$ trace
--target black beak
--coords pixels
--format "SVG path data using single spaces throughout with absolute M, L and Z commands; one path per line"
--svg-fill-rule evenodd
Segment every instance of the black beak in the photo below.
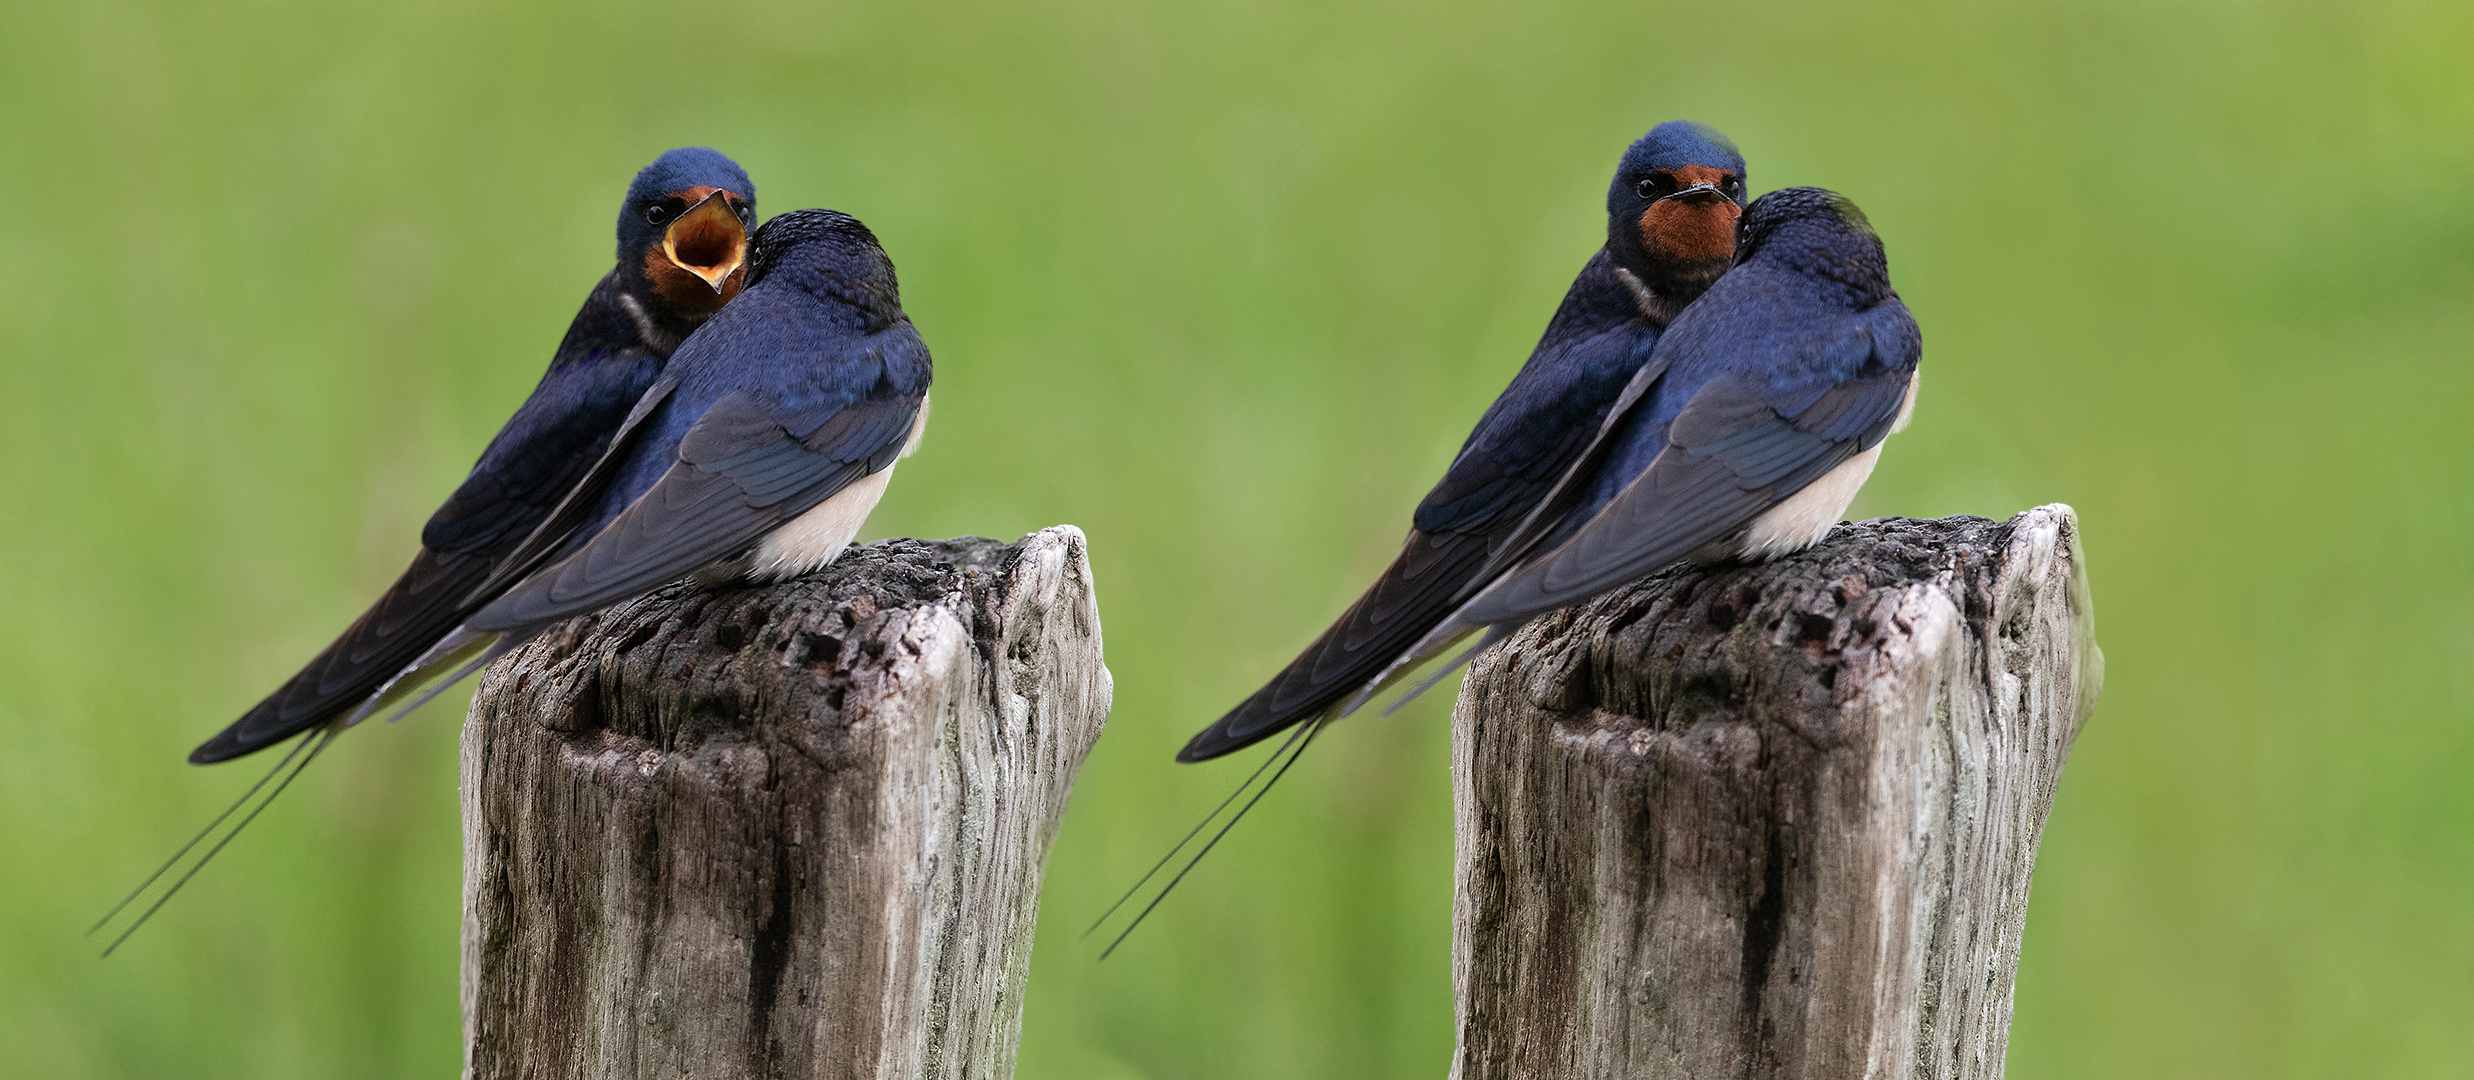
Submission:
M 1732 201 L 1729 196 L 1716 185 L 1705 183 L 1697 183 L 1664 197 L 1658 201 L 1675 200 L 1697 205 L 1705 205 L 1723 201 Z

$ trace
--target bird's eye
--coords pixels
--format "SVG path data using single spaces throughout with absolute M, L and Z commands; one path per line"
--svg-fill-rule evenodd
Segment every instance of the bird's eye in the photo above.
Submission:
M 1640 197 L 1650 200 L 1661 199 L 1677 190 L 1672 178 L 1664 174 L 1656 174 L 1637 182 L 1636 190 Z
M 1742 180 L 1733 176 L 1727 176 L 1723 182 L 1722 190 L 1731 196 L 1740 194 L 1743 188 Z
M 753 227 L 753 212 L 751 206 L 741 205 L 736 208 L 736 214 L 743 226 Z
M 644 211 L 644 216 L 648 223 L 657 226 L 662 224 L 671 216 L 667 207 L 660 203 L 648 204 Z

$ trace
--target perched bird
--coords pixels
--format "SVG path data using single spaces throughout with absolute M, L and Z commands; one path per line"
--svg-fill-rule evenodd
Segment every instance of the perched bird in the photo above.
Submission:
M 619 210 L 616 266 L 595 286 L 568 329 L 540 383 L 487 447 L 466 480 L 424 526 L 421 549 L 399 579 L 338 638 L 285 684 L 189 756 L 192 763 L 208 764 L 239 757 L 307 732 L 273 767 L 89 930 L 98 933 L 126 911 L 137 912 L 103 952 L 116 950 L 288 786 L 344 727 L 395 699 L 387 694 L 505 586 L 508 566 L 558 531 L 553 520 L 609 457 L 613 440 L 660 378 L 672 352 L 739 293 L 747 278 L 756 197 L 752 183 L 736 162 L 708 148 L 668 151 L 636 175 Z M 166 886 L 142 909 L 132 905 L 164 881 Z
M 1644 367 L 1671 321 L 1724 273 L 1732 261 L 1747 177 L 1743 157 L 1723 135 L 1704 125 L 1676 120 L 1658 126 L 1627 148 L 1609 189 L 1607 239 L 1580 272 L 1526 364 L 1482 417 L 1448 470 L 1415 510 L 1412 530 L 1395 560 L 1338 620 L 1262 688 L 1190 741 L 1177 758 L 1191 763 L 1227 754 L 1304 721 L 1333 713 L 1395 666 L 1491 579 L 1497 557 L 1587 450 L 1630 380 Z
M 1730 269 L 1671 321 L 1558 478 L 1480 557 L 1461 599 L 1406 647 L 1381 641 L 1388 662 L 1366 677 L 1349 660 L 1347 697 L 1293 718 L 1265 709 L 1252 727 L 1237 727 L 1252 702 L 1191 741 L 1181 759 L 1211 757 L 1299 719 L 1311 719 L 1104 915 L 1102 924 L 1250 787 L 1256 791 L 1108 946 L 1111 952 L 1300 756 L 1329 715 L 1355 709 L 1399 672 L 1481 629 L 1485 635 L 1442 672 L 1538 617 L 1686 559 L 1717 563 L 1767 560 L 1817 543 L 1841 517 L 1877 463 L 1883 442 L 1910 418 L 1918 385 L 1921 331 L 1889 282 L 1884 247 L 1859 210 L 1841 195 L 1817 188 L 1785 188 L 1744 207 Z M 1436 498 L 1430 495 L 1404 557 L 1387 579 L 1415 558 Z M 1319 682 L 1318 645 L 1289 670 L 1310 686 Z M 1346 629 L 1380 592 L 1381 583 L 1325 640 Z
M 1469 653 L 1508 635 L 1534 617 L 1611 589 L 1685 558 L 1705 562 L 1762 561 L 1811 546 L 1837 523 L 1877 463 L 1885 438 L 1908 423 L 1919 383 L 1920 330 L 1889 281 L 1883 245 L 1852 201 L 1819 188 L 1788 188 L 1756 199 L 1744 215 L 1735 268 L 1675 320 L 1602 429 L 1602 439 L 1564 484 L 1577 500 L 1558 522 L 1531 524 L 1535 545 L 1430 633 L 1411 654 L 1430 655 L 1461 634 L 1484 627 L 1486 635 Z
M 577 485 L 564 506 L 477 591 L 492 598 L 413 666 L 433 671 L 461 663 L 438 686 L 449 684 L 561 620 L 597 610 L 690 574 L 710 583 L 788 578 L 828 564 L 844 550 L 885 491 L 897 460 L 915 450 L 926 424 L 932 368 L 928 350 L 900 305 L 894 267 L 874 235 L 855 218 L 827 210 L 802 210 L 773 218 L 752 237 L 746 289 L 683 344 L 615 437 L 609 451 Z
M 474 590 L 549 517 L 552 510 L 599 460 L 630 410 L 659 376 L 674 349 L 741 289 L 756 192 L 745 172 L 729 158 L 710 149 L 688 148 L 668 151 L 636 176 L 619 211 L 617 265 L 595 286 L 569 328 L 540 383 L 487 447 L 465 481 L 424 526 L 421 549 L 399 579 L 347 630 L 284 685 L 190 755 L 193 764 L 215 763 L 247 754 L 342 718 L 481 607 Z

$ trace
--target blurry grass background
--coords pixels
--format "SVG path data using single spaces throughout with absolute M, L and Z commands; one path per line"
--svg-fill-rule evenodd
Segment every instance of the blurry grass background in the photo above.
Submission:
M 1527 350 L 1602 230 L 1601 193 L 1624 143 L 1668 117 L 1713 122 L 1748 153 L 1756 189 L 1822 183 L 1869 210 L 1929 344 L 1922 407 L 1857 506 L 1862 514 L 2006 514 L 2061 499 L 2083 514 L 2110 682 L 2069 768 L 2041 859 L 2016 1003 L 2014 1078 L 2461 1075 L 2474 982 L 2474 598 L 2474 7 L 2459 2 L 1603 5 L 1055 3 L 155 4 L 8 0 L 0 38 L 0 497 L 0 1073 L 49 1077 L 441 1077 L 458 1068 L 455 706 L 348 738 L 122 954 L 100 964 L 77 932 L 260 768 L 190 769 L 180 757 L 310 655 L 403 565 L 422 521 L 533 382 L 577 303 L 610 262 L 616 200 L 631 172 L 670 145 L 713 144 L 752 170 L 766 213 L 822 204 L 861 215 L 886 241 L 939 368 L 936 422 L 869 534 L 1008 536 L 1067 521 L 1091 535 L 1118 697 L 1054 853 L 1025 1020 L 1022 1077 L 1437 1077 L 1450 1051 L 1447 694 L 1339 729 L 1113 960 L 1075 933 L 1249 766 L 1172 767 L 1172 750 L 1300 647 L 1389 556 L 1414 502 Z

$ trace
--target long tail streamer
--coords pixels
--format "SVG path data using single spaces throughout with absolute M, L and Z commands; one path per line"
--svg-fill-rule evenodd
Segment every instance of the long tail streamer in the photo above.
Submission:
M 1265 796 L 1305 751 L 1329 720 L 1321 717 L 1303 723 L 1234 790 L 1085 931 L 1085 937 L 1099 929 L 1198 836 L 1252 788 L 1252 793 L 1146 904 L 1100 954 L 1102 961 L 1112 954 L 1243 817 Z
M 187 867 L 109 943 L 101 955 L 106 958 L 119 948 L 264 810 L 339 734 L 343 725 L 332 725 L 307 731 L 273 767 L 110 910 L 86 933 L 90 937 L 101 931 L 185 862 Z M 221 835 L 191 862 L 188 856 L 221 829 Z M 221 828 L 245 807 L 249 807 L 227 831 Z

